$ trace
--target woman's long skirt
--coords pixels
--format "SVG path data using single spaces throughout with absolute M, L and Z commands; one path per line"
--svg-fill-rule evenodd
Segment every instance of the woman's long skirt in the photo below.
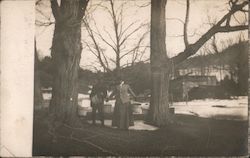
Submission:
M 120 99 L 117 99 L 115 104 L 113 116 L 112 121 L 112 126 L 118 127 L 120 129 L 127 129 L 130 127 L 128 126 L 133 126 L 134 124 L 134 120 L 132 110 L 130 103 L 127 103 L 123 104 Z

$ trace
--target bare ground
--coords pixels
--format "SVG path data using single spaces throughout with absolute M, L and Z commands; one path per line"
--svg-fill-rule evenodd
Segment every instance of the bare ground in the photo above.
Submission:
M 51 135 L 48 131 L 47 118 L 47 114 L 46 110 L 40 110 L 35 112 L 34 121 L 33 148 L 33 156 L 81 156 L 87 156 L 167 156 L 169 155 L 182 156 L 240 156 L 247 155 L 247 149 L 248 121 L 235 121 L 207 119 L 192 116 L 180 115 L 175 115 L 176 123 L 166 126 L 154 131 L 138 131 L 132 130 L 128 131 L 124 131 L 107 127 L 95 126 L 88 124 L 83 120 L 83 124 L 81 128 L 72 128 L 66 125 L 60 127 L 57 131 L 58 140 L 53 144 Z

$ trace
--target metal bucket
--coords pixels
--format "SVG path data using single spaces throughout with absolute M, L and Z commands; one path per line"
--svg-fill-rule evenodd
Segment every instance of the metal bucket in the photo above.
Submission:
M 142 114 L 147 115 L 149 110 L 149 109 L 142 108 Z
M 141 104 L 132 104 L 132 109 L 133 113 L 139 114 L 143 112 L 142 111 Z
M 88 111 L 89 110 L 85 107 L 82 107 L 78 106 L 78 115 L 81 116 L 86 116 Z
M 169 109 L 171 114 L 175 114 L 175 108 L 174 107 L 170 107 Z
M 112 105 L 110 104 L 104 104 L 103 111 L 105 113 L 111 113 L 112 111 Z

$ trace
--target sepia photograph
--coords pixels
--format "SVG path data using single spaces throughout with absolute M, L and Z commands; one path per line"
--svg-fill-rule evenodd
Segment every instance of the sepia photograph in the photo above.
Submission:
M 97 0 L 35 0 L 34 68 L 34 96 L 32 152 L 32 156 L 248 156 L 248 79 L 249 75 L 248 62 L 249 41 L 248 37 L 249 21 L 249 0 Z

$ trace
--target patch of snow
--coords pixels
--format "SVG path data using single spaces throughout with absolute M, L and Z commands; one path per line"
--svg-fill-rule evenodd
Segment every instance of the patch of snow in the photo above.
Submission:
M 135 121 L 134 124 L 134 126 L 130 126 L 129 129 L 134 130 L 150 130 L 151 131 L 159 129 L 158 128 L 154 126 L 146 124 L 142 121 Z
M 130 130 L 147 130 L 151 131 L 159 129 L 158 128 L 154 126 L 146 124 L 142 121 L 141 121 L 137 120 L 139 121 L 134 121 L 134 126 L 130 126 L 129 129 Z M 104 121 L 105 125 L 105 126 L 115 128 L 117 127 L 112 127 L 112 121 L 110 120 L 106 120 Z M 101 124 L 101 123 L 98 119 L 96 122 L 97 124 Z M 90 120 L 87 121 L 89 122 L 87 123 L 92 124 L 92 121 Z
M 191 115 L 208 118 L 220 118 L 238 120 L 247 120 L 248 118 L 248 97 L 246 96 L 240 96 L 240 97 L 232 99 L 213 99 L 195 100 L 187 102 L 174 102 L 172 106 L 173 107 L 175 108 L 175 114 L 184 114 Z M 79 106 L 84 108 L 88 110 L 86 111 L 91 111 L 89 95 L 87 94 L 80 94 L 79 92 L 78 97 L 78 102 Z M 132 101 L 132 103 L 139 104 L 140 104 L 141 109 L 149 109 L 149 102 L 140 102 Z M 45 101 L 47 101 L 51 99 L 51 93 L 43 93 L 43 97 Z M 115 100 L 109 100 L 107 103 L 105 100 L 104 104 L 110 104 L 112 107 L 111 111 L 113 111 L 115 104 Z
M 173 103 L 173 107 L 175 108 L 175 113 L 178 114 L 186 114 L 195 115 L 200 117 L 211 118 L 220 118 L 238 120 L 247 120 L 248 118 L 248 103 L 247 105 L 248 100 L 247 97 L 240 97 L 236 99 L 231 99 L 226 100 L 226 99 L 221 100 L 217 99 L 194 100 L 189 102 L 179 102 Z

